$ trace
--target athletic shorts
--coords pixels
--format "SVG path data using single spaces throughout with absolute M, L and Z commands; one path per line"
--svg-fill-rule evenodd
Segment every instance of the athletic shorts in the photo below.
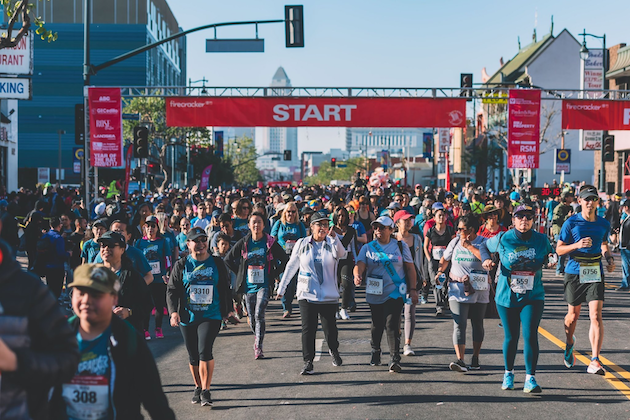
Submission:
M 604 281 L 593 283 L 580 283 L 578 274 L 574 274 L 564 273 L 564 296 L 565 300 L 569 305 L 576 306 L 580 305 L 583 303 L 598 300 L 604 301 Z

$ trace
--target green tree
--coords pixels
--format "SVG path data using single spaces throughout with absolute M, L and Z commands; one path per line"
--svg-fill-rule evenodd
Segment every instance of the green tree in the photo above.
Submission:
M 244 185 L 252 185 L 262 180 L 256 161 L 258 157 L 254 141 L 251 137 L 243 136 L 235 139 L 229 140 L 227 145 L 226 156 L 234 171 L 234 180 L 237 184 Z
M 193 167 L 194 179 L 200 179 L 202 172 L 208 165 L 212 165 L 212 169 L 209 178 L 209 185 L 216 186 L 230 184 L 234 183 L 234 171 L 229 160 L 223 159 L 216 155 L 212 149 L 204 148 L 194 150 L 191 154 L 191 163 Z M 185 158 L 182 163 L 185 167 Z
M 365 160 L 361 157 L 355 157 L 342 162 L 337 161 L 337 167 L 333 168 L 331 166 L 329 161 L 322 162 L 316 175 L 304 178 L 304 183 L 308 185 L 326 184 L 327 186 L 332 180 L 353 181 L 357 170 L 361 170 L 365 168 Z M 338 165 L 346 163 L 344 164 L 348 165 L 344 168 L 338 167 Z
M 34 31 L 42 40 L 46 40 L 51 43 L 56 40 L 58 36 L 56 32 L 48 31 L 45 27 L 45 23 L 41 17 L 30 17 L 36 4 L 25 0 L 0 0 L 0 3 L 3 7 L 8 19 L 7 31 L 0 34 L 0 49 L 15 47 L 20 41 L 26 35 L 33 24 L 38 28 Z M 13 30 L 16 24 L 21 22 L 21 26 L 18 32 L 13 36 Z
M 205 127 L 184 128 L 176 127 L 168 127 L 166 124 L 165 101 L 163 97 L 138 97 L 123 100 L 123 113 L 140 113 L 140 121 L 123 120 L 123 135 L 130 143 L 133 138 L 133 127 L 139 124 L 148 126 L 150 131 L 149 142 L 149 156 L 157 159 L 164 177 L 162 184 L 157 188 L 162 192 L 171 181 L 171 164 L 167 160 L 167 149 L 173 140 L 179 144 L 184 144 L 188 147 L 196 146 L 201 147 L 209 147 L 211 142 L 210 131 Z M 194 168 L 200 172 L 205 166 L 200 169 Z

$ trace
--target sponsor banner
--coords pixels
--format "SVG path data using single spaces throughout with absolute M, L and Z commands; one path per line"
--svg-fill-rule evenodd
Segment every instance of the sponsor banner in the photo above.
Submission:
M 571 173 L 571 149 L 555 149 L 554 160 L 555 174 L 561 174 L 563 171 L 565 175 Z
M 600 100 L 577 99 L 575 100 L 563 100 L 562 105 L 562 129 L 568 129 L 601 130 L 630 130 L 630 101 Z
M 423 133 L 423 157 L 426 158 L 431 158 L 432 156 L 433 137 L 433 133 Z
M 50 168 L 44 167 L 39 167 L 38 170 L 38 178 L 37 183 L 40 184 L 45 184 L 50 182 Z
M 94 167 L 123 167 L 123 146 L 122 123 L 121 100 L 121 92 L 119 88 L 89 88 L 88 97 L 89 101 L 90 143 L 90 164 Z
M 296 127 L 305 126 L 342 127 L 466 127 L 466 98 L 323 98 L 301 97 L 174 97 L 166 99 L 167 126 L 174 127 L 225 126 L 230 127 Z
M 450 129 L 446 128 L 442 128 L 438 129 L 438 137 L 439 153 L 448 153 L 451 143 Z
M 209 187 L 209 177 L 212 169 L 212 165 L 208 165 L 203 171 L 202 174 L 199 189 L 199 191 L 204 191 L 208 189 Z
M 11 48 L 4 48 L 0 50 L 0 73 L 14 75 L 32 75 L 33 69 L 33 51 L 34 35 L 32 31 L 28 31 L 24 37 L 22 37 L 16 46 Z M 14 29 L 11 33 L 11 38 L 19 32 L 19 29 Z
M 508 167 L 526 169 L 539 167 L 540 112 L 541 100 L 541 90 L 510 89 L 509 93 L 508 108 Z
M 224 132 L 222 131 L 215 131 L 214 133 L 215 147 L 215 154 L 218 156 L 222 158 L 224 155 Z

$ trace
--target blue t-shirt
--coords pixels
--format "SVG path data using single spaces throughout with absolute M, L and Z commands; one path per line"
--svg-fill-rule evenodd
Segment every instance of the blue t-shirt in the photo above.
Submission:
M 366 231 L 364 226 L 361 222 L 357 221 L 354 222 L 354 223 L 349 226 L 353 227 L 356 230 L 357 234 L 358 237 L 363 236 L 361 235 L 366 234 Z
M 534 300 L 544 300 L 545 294 L 542 279 L 542 268 L 548 254 L 554 252 L 546 236 L 534 231 L 530 239 L 525 241 L 518 238 L 513 228 L 505 233 L 501 233 L 489 239 L 485 243 L 480 245 L 480 250 L 483 261 L 490 258 L 488 251 L 492 253 L 498 252 L 501 264 L 495 299 L 497 305 L 505 307 L 521 307 Z M 521 293 L 514 293 L 510 286 L 512 272 L 535 272 L 532 290 Z
M 180 252 L 186 252 L 188 251 L 186 235 L 181 232 L 177 235 L 176 239 L 179 249 Z
M 294 245 L 297 240 L 306 236 L 306 230 L 302 222 L 295 224 L 289 224 L 291 223 L 284 224 L 278 219 L 273 226 L 271 233 L 271 235 L 277 238 L 278 242 L 286 252 L 290 255 Z
M 249 232 L 248 220 L 235 217 L 234 219 L 233 217 L 233 229 L 240 232 L 244 236 L 246 236 Z
M 131 260 L 134 267 L 143 277 L 149 272 L 151 271 L 151 267 L 148 261 L 142 252 L 135 247 L 128 244 L 124 254 Z M 96 257 L 94 263 L 103 263 L 100 253 Z
M 260 241 L 254 241 L 250 238 L 247 245 L 247 258 L 245 262 L 246 268 L 247 293 L 257 293 L 260 289 L 269 287 L 269 277 L 267 260 L 266 237 L 264 236 Z
M 81 259 L 85 258 L 87 263 L 95 263 L 98 255 L 100 258 L 100 246 L 97 242 L 91 239 L 84 243 L 83 248 L 81 254 Z
M 565 273 L 572 274 L 579 274 L 579 264 L 574 258 L 582 256 L 587 258 L 601 255 L 601 245 L 607 240 L 610 233 L 611 225 L 606 219 L 596 216 L 595 222 L 590 222 L 584 219 L 580 212 L 568 218 L 563 225 L 559 236 L 559 240 L 568 245 L 575 243 L 586 237 L 592 238 L 592 246 L 589 248 L 582 248 L 574 251 L 569 254 L 567 263 L 565 269 Z M 600 270 L 602 269 L 600 261 Z
M 547 211 L 547 217 L 548 221 L 552 221 L 553 217 L 553 212 L 556 206 L 559 205 L 559 202 L 554 200 L 549 200 L 545 205 L 545 207 Z
M 163 277 L 166 273 L 166 258 L 169 254 L 168 245 L 164 238 L 158 238 L 153 241 L 143 238 L 136 243 L 137 248 L 142 252 L 148 261 L 154 278 L 154 282 L 159 283 L 164 283 Z
M 204 261 L 198 261 L 194 259 L 190 255 L 186 257 L 186 262 L 183 271 L 183 284 L 186 295 L 184 309 L 189 315 L 189 322 L 182 325 L 189 325 L 199 320 L 206 319 L 221 320 L 222 318 L 220 311 L 218 288 L 218 270 L 212 256 Z

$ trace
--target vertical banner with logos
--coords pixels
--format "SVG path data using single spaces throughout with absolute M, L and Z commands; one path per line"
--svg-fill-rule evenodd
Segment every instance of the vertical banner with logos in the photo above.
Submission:
M 554 162 L 555 174 L 562 174 L 563 171 L 565 175 L 571 173 L 571 149 L 555 149 Z
M 423 133 L 423 157 L 426 158 L 431 158 L 432 155 L 433 133 Z
M 199 191 L 204 191 L 208 189 L 209 187 L 209 177 L 212 169 L 212 165 L 208 165 L 203 171 L 202 174 L 199 189 Z
M 133 156 L 133 146 L 129 145 L 127 149 L 126 157 L 125 162 L 125 185 L 124 183 L 125 189 L 124 187 L 125 195 L 125 199 L 128 199 L 129 192 L 129 188 L 128 188 L 130 181 L 130 177 L 131 163 Z
M 450 146 L 451 142 L 450 129 L 448 128 L 440 128 L 438 129 L 439 147 L 439 153 L 448 153 L 449 151 Z
M 224 155 L 224 132 L 222 131 L 215 131 L 214 133 L 215 147 L 215 155 L 222 158 Z
M 604 54 L 603 49 L 593 49 L 588 51 L 589 57 L 585 60 L 581 60 L 581 67 L 580 88 L 587 91 L 583 93 L 583 99 L 592 99 L 600 96 L 600 92 L 587 92 L 590 90 L 602 91 L 604 86 L 604 77 L 603 64 Z M 599 130 L 579 130 L 579 150 L 601 150 L 603 135 L 603 131 Z
M 530 169 L 539 167 L 540 112 L 541 102 L 541 90 L 510 89 L 509 93 L 508 110 L 508 168 Z
M 121 92 L 119 88 L 89 88 L 90 142 L 90 162 L 92 167 L 123 167 L 123 144 L 122 123 L 121 100 Z

